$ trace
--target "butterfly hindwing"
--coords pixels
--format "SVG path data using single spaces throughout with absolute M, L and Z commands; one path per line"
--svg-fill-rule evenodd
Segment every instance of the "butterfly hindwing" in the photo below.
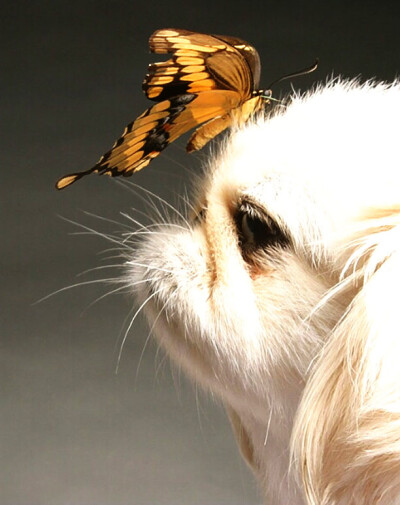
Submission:
M 203 93 L 199 95 L 193 94 L 182 95 L 156 104 L 147 110 L 132 123 L 127 126 L 122 136 L 117 140 L 112 149 L 103 155 L 95 166 L 86 171 L 65 176 L 58 181 L 56 185 L 57 189 L 63 189 L 85 175 L 92 173 L 105 174 L 112 176 L 128 176 L 140 170 L 149 164 L 151 160 L 158 156 L 169 144 L 186 132 L 200 124 L 225 114 L 226 110 L 236 108 L 240 102 L 240 96 L 234 92 L 224 92 L 217 90 Z
M 259 112 L 264 109 L 265 99 L 259 95 L 248 100 L 234 108 L 224 115 L 211 119 L 197 128 L 190 138 L 187 145 L 187 152 L 191 152 L 202 149 L 208 142 L 226 129 L 234 125 L 238 125 L 239 126 L 247 121 L 251 115 Z
M 235 37 L 218 35 L 217 37 L 231 46 L 242 55 L 246 63 L 248 76 L 251 82 L 251 88 L 253 92 L 259 89 L 261 72 L 261 64 L 259 55 L 256 49 L 252 46 L 246 42 L 241 39 Z
M 122 175 L 126 176 L 143 168 L 169 144 L 169 130 L 174 121 L 182 112 L 189 103 L 197 96 L 188 94 L 158 103 L 148 109 L 135 120 L 126 127 L 121 137 L 117 140 L 112 148 L 102 156 L 95 166 L 89 170 L 65 176 L 58 181 L 56 185 L 57 189 L 62 189 L 82 177 L 91 173 L 106 174 L 114 177 Z

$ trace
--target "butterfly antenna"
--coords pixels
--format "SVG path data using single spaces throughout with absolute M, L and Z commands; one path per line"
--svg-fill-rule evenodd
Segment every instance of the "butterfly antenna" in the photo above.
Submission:
M 285 80 L 300 76 L 306 75 L 313 72 L 318 68 L 319 61 L 318 57 L 314 63 L 310 66 L 295 72 L 285 75 L 281 77 L 269 84 L 267 88 L 268 90 L 272 88 L 272 86 L 276 84 Z

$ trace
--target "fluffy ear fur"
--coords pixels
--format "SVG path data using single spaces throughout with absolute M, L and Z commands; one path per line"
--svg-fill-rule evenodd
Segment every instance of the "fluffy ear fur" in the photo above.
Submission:
M 321 354 L 315 361 L 299 409 L 292 437 L 292 445 L 299 472 L 302 476 L 308 503 L 314 505 L 359 505 L 396 503 L 400 493 L 400 309 L 399 299 L 400 261 L 400 208 L 374 212 L 372 218 L 367 219 L 349 242 L 353 250 L 346 249 L 347 260 L 336 293 L 346 291 L 352 298 L 347 311 L 338 323 Z

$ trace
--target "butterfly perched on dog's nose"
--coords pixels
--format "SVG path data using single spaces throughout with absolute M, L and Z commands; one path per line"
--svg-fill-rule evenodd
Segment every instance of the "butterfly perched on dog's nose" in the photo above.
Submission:
M 233 124 L 243 123 L 253 114 L 263 109 L 270 93 L 258 89 L 260 77 L 260 60 L 256 49 L 242 40 L 234 37 L 204 34 L 177 29 L 162 29 L 153 33 L 149 42 L 151 52 L 159 54 L 173 53 L 168 61 L 150 64 L 143 85 L 143 90 L 147 97 L 156 103 L 126 127 L 122 135 L 108 152 L 89 170 L 64 176 L 56 184 L 57 189 L 63 189 L 82 177 L 91 173 L 106 174 L 112 176 L 128 176 L 146 166 L 172 142 L 189 130 L 198 127 L 190 138 L 187 147 L 188 153 L 200 149 L 215 136 Z

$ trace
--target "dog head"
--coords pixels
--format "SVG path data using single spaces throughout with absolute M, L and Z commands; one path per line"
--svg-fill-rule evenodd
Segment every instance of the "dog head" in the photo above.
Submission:
M 260 479 L 267 497 L 277 503 L 347 504 L 374 503 L 393 503 L 400 498 L 400 336 L 397 320 L 398 302 L 397 286 L 400 276 L 400 171 L 398 149 L 400 106 L 400 85 L 335 82 L 304 96 L 294 96 L 288 106 L 233 133 L 212 161 L 192 201 L 191 217 L 160 225 L 140 246 L 128 266 L 130 283 L 138 286 L 138 296 L 157 337 L 172 358 L 200 383 L 217 393 L 228 409 L 244 455 Z

